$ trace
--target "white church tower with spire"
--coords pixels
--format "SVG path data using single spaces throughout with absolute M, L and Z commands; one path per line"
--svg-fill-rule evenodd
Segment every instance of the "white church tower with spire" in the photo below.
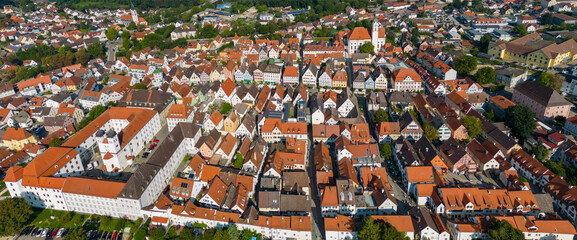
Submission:
M 374 49 L 375 53 L 378 53 L 384 46 L 386 42 L 386 37 L 385 28 L 381 27 L 380 23 L 378 21 L 376 17 L 373 21 L 372 25 L 371 42 L 375 48 Z
M 131 3 L 131 14 L 133 22 L 136 22 L 134 23 L 139 24 L 139 20 L 138 15 L 136 11 L 132 2 Z

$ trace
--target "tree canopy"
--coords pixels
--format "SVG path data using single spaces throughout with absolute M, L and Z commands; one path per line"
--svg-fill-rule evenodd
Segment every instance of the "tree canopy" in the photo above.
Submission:
M 510 240 L 525 240 L 523 232 L 513 227 L 510 223 L 505 220 L 497 220 L 492 222 L 491 223 L 488 233 L 489 233 L 488 240 L 501 240 L 505 239 Z
M 539 140 L 536 146 L 532 149 L 531 153 L 535 155 L 535 159 L 536 159 L 540 161 L 544 161 L 547 156 L 549 155 L 549 151 L 546 149 L 541 140 Z
M 92 108 L 89 113 L 80 123 L 77 129 L 78 130 L 82 129 L 99 116 L 106 111 L 106 108 L 105 107 L 101 105 L 97 105 Z
M 358 239 L 361 240 L 403 240 L 407 239 L 404 233 L 400 232 L 393 226 L 387 222 L 379 222 L 375 221 L 372 217 L 368 217 L 363 220 L 363 224 L 358 234 Z
M 6 198 L 0 202 L 0 236 L 4 236 L 18 232 L 24 225 L 29 219 L 33 213 L 32 209 L 24 199 L 20 198 Z
M 134 84 L 132 88 L 135 89 L 147 89 L 147 85 L 144 83 L 137 83 L 135 84 Z
M 468 135 L 472 138 L 476 138 L 481 132 L 482 130 L 481 125 L 481 121 L 477 118 L 473 116 L 464 116 L 461 120 L 461 121 L 463 125 L 467 130 L 468 131 Z
M 224 115 L 228 113 L 228 112 L 232 110 L 232 105 L 230 103 L 226 102 L 220 105 L 220 113 Z
M 464 75 L 468 75 L 470 72 L 474 71 L 477 67 L 477 58 L 473 56 L 465 56 L 460 58 L 454 62 L 453 67 L 457 72 Z
M 385 110 L 381 109 L 378 109 L 375 113 L 375 114 L 372 118 L 373 123 L 388 122 L 388 115 Z
M 535 113 L 532 110 L 525 106 L 520 105 L 516 105 L 510 107 L 505 110 L 506 116 L 505 123 L 511 130 L 512 134 L 516 137 L 520 139 L 525 139 L 528 135 L 532 133 L 536 127 Z
M 111 28 L 108 28 L 105 35 L 106 35 L 107 39 L 111 41 L 116 39 L 118 36 L 119 31 L 114 28 L 110 27 Z
M 362 45 L 361 44 L 360 51 L 362 53 L 373 53 L 375 49 L 375 47 L 371 42 L 367 42 Z
M 481 68 L 476 72 L 475 77 L 476 82 L 480 84 L 486 84 L 493 83 L 496 79 L 496 73 L 494 69 L 490 67 L 485 67 Z
M 62 140 L 56 136 L 52 138 L 49 143 L 49 147 L 58 147 L 62 145 Z
M 387 159 L 391 158 L 393 153 L 392 154 L 392 149 L 390 144 L 385 142 L 385 143 L 380 144 L 379 149 L 382 158 Z
M 439 139 L 439 133 L 437 129 L 432 126 L 428 123 L 424 123 L 423 126 L 424 133 L 426 138 L 431 141 Z
M 80 228 L 78 229 L 74 229 L 69 232 L 64 238 L 64 240 L 87 240 L 86 232 Z
M 153 228 L 149 233 L 149 239 L 152 240 L 162 240 L 164 239 L 165 231 L 163 229 L 159 228 Z
M 558 91 L 560 90 L 564 81 L 564 80 L 560 75 L 556 75 L 552 73 L 546 72 L 542 72 L 539 77 L 539 82 L 544 85 Z
M 492 39 L 490 35 L 489 34 L 485 34 L 480 40 L 479 51 L 487 53 L 488 49 L 488 47 Z
M 528 34 L 526 26 L 523 24 L 518 24 L 514 27 L 513 31 L 517 34 L 521 36 L 526 36 Z

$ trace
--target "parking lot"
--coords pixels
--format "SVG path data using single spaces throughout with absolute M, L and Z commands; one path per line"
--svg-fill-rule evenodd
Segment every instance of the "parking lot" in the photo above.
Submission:
M 60 229 L 58 228 L 53 229 L 51 228 L 40 228 L 29 226 L 24 229 L 19 236 L 15 238 L 21 240 L 56 239 L 61 239 L 70 233 L 71 229 L 65 228 Z M 90 230 L 84 232 L 90 240 L 110 240 L 125 239 L 125 235 L 127 239 L 127 234 L 124 234 L 122 232 L 118 233 L 116 231 L 112 232 L 101 231 L 95 230 Z

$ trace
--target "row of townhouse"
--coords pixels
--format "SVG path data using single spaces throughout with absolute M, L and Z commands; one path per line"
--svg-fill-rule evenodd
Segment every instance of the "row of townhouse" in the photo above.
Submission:
M 575 222 L 577 218 L 577 208 L 575 199 L 577 199 L 577 192 L 576 188 L 568 183 L 560 176 L 558 176 L 552 172 L 544 165 L 523 150 L 519 150 L 513 154 L 510 161 L 513 167 L 525 178 L 536 186 L 543 188 L 543 192 L 548 194 L 553 198 L 554 204 L 558 213 L 569 218 L 570 221 Z
M 493 221 L 506 221 L 515 229 L 520 230 L 523 234 L 524 239 L 532 240 L 547 239 L 554 239 L 567 240 L 572 239 L 577 232 L 571 223 L 567 220 L 555 219 L 538 219 L 533 216 L 512 215 L 510 216 L 497 216 L 487 217 L 479 216 L 466 221 L 456 220 L 450 220 L 446 223 L 449 230 L 453 234 L 453 239 L 460 240 L 485 239 L 489 239 L 489 231 L 490 226 Z

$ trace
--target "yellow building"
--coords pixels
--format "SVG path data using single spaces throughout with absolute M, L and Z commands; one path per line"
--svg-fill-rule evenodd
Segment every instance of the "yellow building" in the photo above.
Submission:
M 338 70 L 340 71 L 336 71 L 333 77 L 332 82 L 332 88 L 343 88 L 347 87 L 348 80 L 348 76 L 346 72 L 344 71 Z
M 240 117 L 234 112 L 232 112 L 224 121 L 224 131 L 233 134 L 235 133 L 237 129 L 240 124 Z
M 7 127 L 6 130 L 2 140 L 3 146 L 8 148 L 10 150 L 19 151 L 23 149 L 25 144 L 32 143 L 37 143 L 37 139 L 30 133 L 21 128 L 16 129 L 11 127 Z
M 554 67 L 562 63 L 577 59 L 577 43 L 572 38 L 560 44 L 557 44 L 551 41 L 543 40 L 538 32 L 509 42 L 499 41 L 490 45 L 488 50 L 488 54 L 494 57 L 526 64 L 537 67 L 544 68 L 549 68 Z

